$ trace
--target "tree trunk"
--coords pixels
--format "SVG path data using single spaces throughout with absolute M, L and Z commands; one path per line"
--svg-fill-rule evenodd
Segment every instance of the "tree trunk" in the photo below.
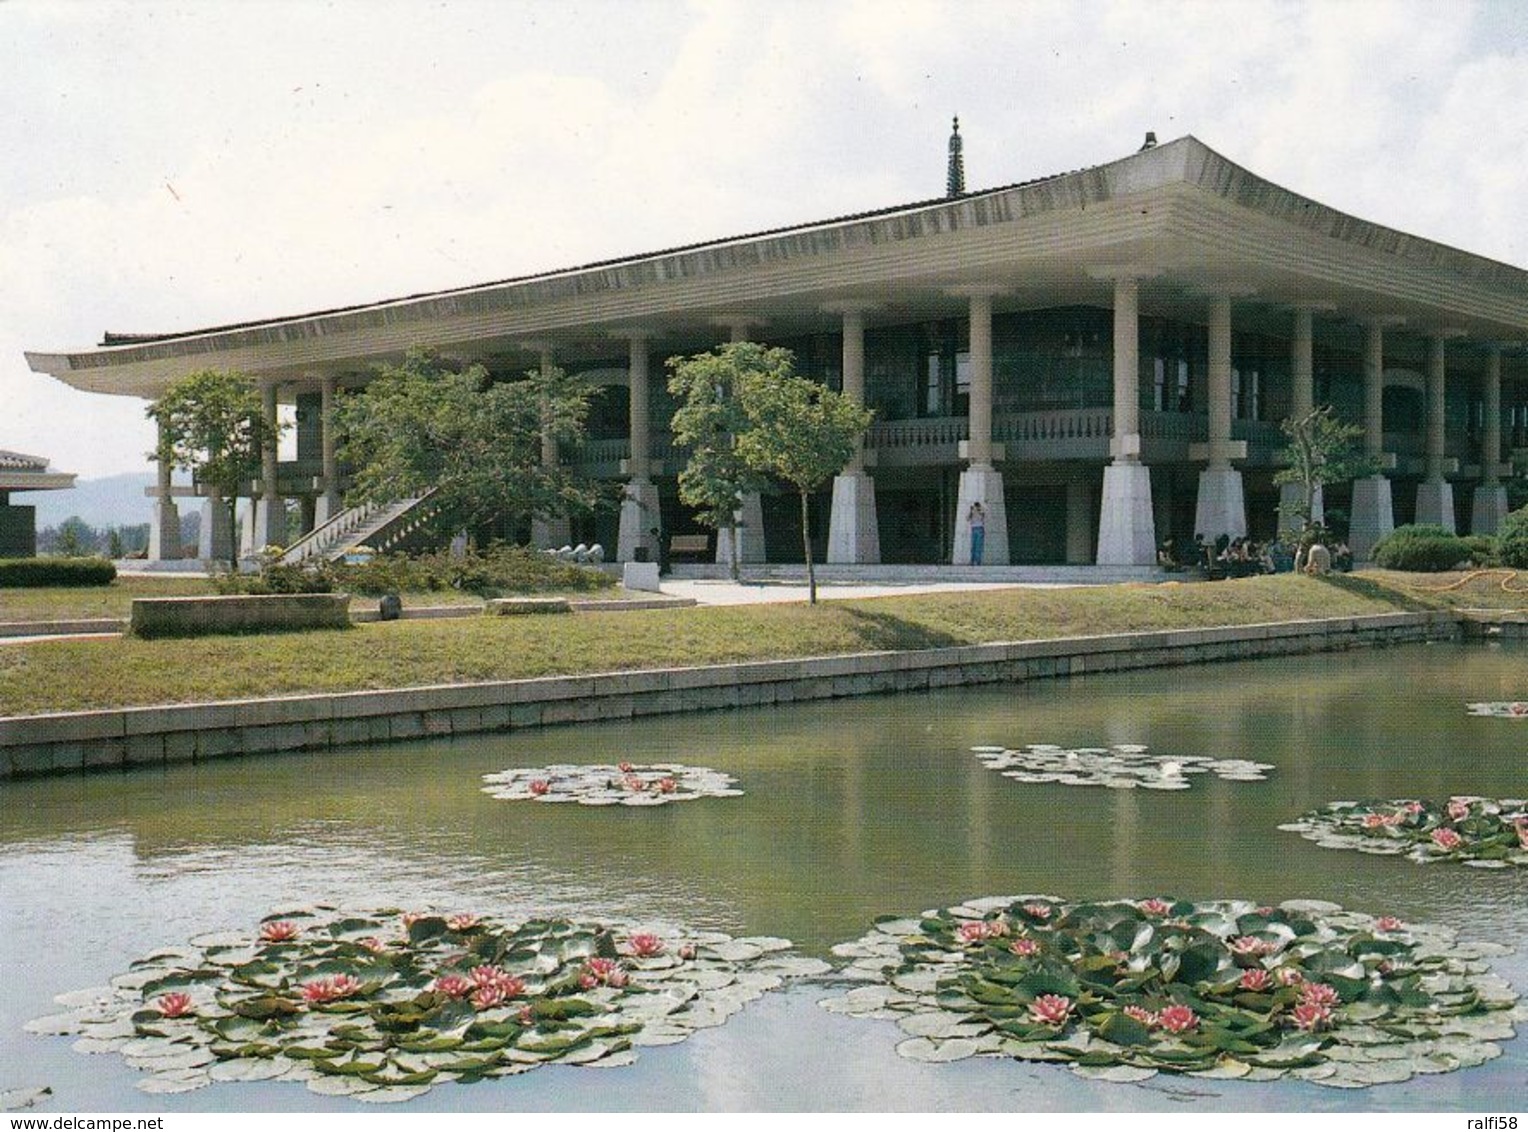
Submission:
M 226 500 L 226 507 L 230 539 L 229 544 L 229 567 L 230 573 L 238 573 L 239 547 L 239 539 L 237 509 L 237 494 Z
M 727 529 L 732 551 L 730 558 L 730 577 L 735 582 L 740 581 L 740 568 L 741 538 L 738 525 L 734 523 Z
M 809 591 L 809 604 L 815 605 L 817 601 L 817 593 L 809 525 L 809 496 L 803 489 L 800 493 L 801 501 L 801 512 L 804 555 Z

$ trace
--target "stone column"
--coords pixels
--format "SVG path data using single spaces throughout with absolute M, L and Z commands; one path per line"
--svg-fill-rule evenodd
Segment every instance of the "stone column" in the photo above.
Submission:
M 620 514 L 617 554 L 618 562 L 642 560 L 659 562 L 659 531 L 661 527 L 661 515 L 658 491 L 651 478 L 650 391 L 648 333 L 639 329 L 625 332 L 629 345 L 628 377 L 629 393 L 629 426 L 631 453 L 626 469 L 631 476 L 624 490 Z
M 1094 493 L 1088 475 L 1079 468 L 1066 483 L 1066 562 L 1070 565 L 1090 565 L 1093 560 L 1092 531 L 1092 519 L 1095 512 Z
M 279 430 L 276 382 L 266 382 L 261 385 L 262 403 L 262 414 L 266 427 L 265 443 L 262 448 L 261 496 L 255 504 L 253 533 L 251 551 L 257 553 L 266 546 L 277 545 L 283 546 L 287 543 L 285 506 L 279 492 L 278 438 Z
M 1314 410 L 1313 367 L 1313 316 L 1316 309 L 1330 309 L 1308 304 L 1295 308 L 1291 345 L 1291 389 L 1290 416 L 1297 419 L 1305 416 Z M 1281 533 L 1298 531 L 1302 525 L 1299 515 L 1305 504 L 1305 484 L 1287 483 L 1280 486 L 1279 519 L 1278 528 Z M 1317 523 L 1324 521 L 1324 504 L 1322 488 L 1317 484 L 1311 502 L 1311 521 Z
M 1110 269 L 1099 274 L 1113 280 L 1113 376 L 1114 394 L 1112 462 L 1105 466 L 1096 561 L 1100 565 L 1155 565 L 1156 544 L 1149 468 L 1140 462 L 1141 444 L 1139 425 L 1139 339 L 1138 320 L 1139 280 L 1149 274 L 1141 269 Z
M 827 557 L 829 564 L 879 564 L 881 559 L 874 482 L 867 472 L 863 442 L 861 442 L 843 471 L 834 478 Z M 866 304 L 842 303 L 826 308 L 842 316 L 842 383 L 844 396 L 857 405 L 864 406 L 864 341 Z
M 569 544 L 571 533 L 570 522 L 566 515 L 532 518 L 532 547 L 543 549 L 559 549 Z M 559 460 L 558 446 L 547 419 L 548 411 L 544 406 L 541 442 L 541 463 L 544 468 L 554 468 Z M 544 344 L 530 347 L 539 350 L 539 368 L 543 378 L 549 377 L 554 365 L 552 349 Z
M 1367 561 L 1374 546 L 1394 529 L 1391 487 L 1389 479 L 1382 472 L 1353 481 L 1349 542 L 1355 561 Z M 1383 458 L 1383 391 L 1385 319 L 1373 319 L 1366 326 L 1364 367 L 1365 397 L 1364 428 L 1364 451 L 1371 457 Z
M 1500 480 L 1501 430 L 1501 346 L 1493 343 L 1488 350 L 1485 373 L 1481 462 L 1481 481 L 1474 491 L 1471 518 L 1472 534 L 1495 535 L 1508 512 L 1507 490 Z
M 1416 522 L 1441 525 L 1451 532 L 1456 531 L 1452 487 L 1445 478 L 1445 425 L 1446 334 L 1438 334 L 1430 338 L 1426 387 L 1427 418 L 1425 448 L 1425 478 L 1418 488 L 1415 513 Z
M 236 555 L 236 549 L 230 542 L 229 517 L 229 506 L 220 499 L 209 497 L 202 502 L 198 548 L 198 558 L 203 561 L 231 561 Z
M 755 564 L 766 562 L 766 551 L 761 498 L 758 492 L 747 492 L 742 495 L 734 520 L 737 525 L 737 542 L 741 564 Z M 714 322 L 729 329 L 729 343 L 741 343 L 751 341 L 751 329 L 756 326 L 763 327 L 763 321 L 744 315 L 733 314 L 720 316 Z M 715 561 L 719 564 L 731 565 L 733 553 L 733 541 L 725 530 L 718 533 Z
M 157 492 L 151 518 L 148 557 L 151 561 L 174 560 L 182 558 L 179 510 L 172 494 L 172 462 L 167 453 L 168 441 L 162 424 L 158 432 L 158 452 L 162 454 L 156 459 Z
M 1006 510 L 1002 476 L 993 463 L 1002 454 L 992 439 L 993 376 L 992 371 L 992 300 L 998 289 L 989 287 L 969 287 L 956 292 L 969 300 L 969 344 L 971 375 L 969 397 L 968 438 L 964 454 L 970 463 L 960 478 L 952 541 L 952 564 L 966 565 L 971 563 L 971 528 L 969 517 L 973 505 L 980 503 L 984 513 L 984 550 L 981 565 L 1006 565 L 1010 563 Z
M 1236 539 L 1247 534 L 1242 474 L 1232 467 L 1231 412 L 1232 324 L 1230 296 L 1216 296 L 1211 302 L 1208 330 L 1208 441 L 1203 452 L 1209 466 L 1200 473 L 1196 505 L 1195 530 L 1211 543 L 1223 535 Z
M 339 475 L 334 418 L 336 410 L 337 380 L 332 374 L 322 377 L 320 420 L 321 452 L 321 489 L 316 502 L 315 522 L 321 525 L 337 515 L 344 509 L 339 486 Z

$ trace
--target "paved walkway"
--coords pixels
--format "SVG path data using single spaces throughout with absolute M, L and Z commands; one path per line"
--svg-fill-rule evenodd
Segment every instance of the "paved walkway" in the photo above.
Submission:
M 667 595 L 692 598 L 702 605 L 728 605 L 768 603 L 807 602 L 809 595 L 806 583 L 779 581 L 756 582 L 707 579 L 702 580 L 666 579 L 661 582 L 661 591 Z M 985 583 L 963 582 L 856 583 L 818 582 L 818 600 L 836 600 L 942 592 L 979 591 L 1019 588 L 1065 588 L 1072 583 Z

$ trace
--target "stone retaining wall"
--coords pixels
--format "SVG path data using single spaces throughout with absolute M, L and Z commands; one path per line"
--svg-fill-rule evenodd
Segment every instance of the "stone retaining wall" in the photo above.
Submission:
M 292 594 L 194 596 L 133 599 L 128 631 L 144 638 L 181 637 L 238 633 L 349 627 L 349 594 Z
M 0 719 L 0 776 L 13 778 L 93 769 L 154 765 L 274 751 L 300 750 L 681 712 L 1076 675 L 1083 673 L 1310 653 L 1459 637 L 1461 620 L 1452 613 L 1430 612 L 984 645 L 474 684 L 314 695 L 208 704 L 172 705 Z

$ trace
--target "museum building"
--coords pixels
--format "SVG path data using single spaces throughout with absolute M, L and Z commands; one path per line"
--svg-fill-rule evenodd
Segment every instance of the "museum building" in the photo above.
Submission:
M 1189 136 L 1083 170 L 986 190 L 966 192 L 957 124 L 943 197 L 840 218 L 475 286 L 340 309 L 180 333 L 108 335 L 97 349 L 26 355 L 32 368 L 83 390 L 153 399 L 185 374 L 209 368 L 242 372 L 261 385 L 267 415 L 296 406 L 296 460 L 267 451 L 248 538 L 253 546 L 285 541 L 287 500 L 296 500 L 311 547 L 380 539 L 381 522 L 403 529 L 428 499 L 364 515 L 344 508 L 345 475 L 327 419 L 338 392 L 365 387 L 375 367 L 423 346 L 510 380 L 539 365 L 584 375 L 598 386 L 585 445 L 543 456 L 625 484 L 621 513 L 537 523 L 539 545 L 599 540 L 625 560 L 659 556 L 656 539 L 702 532 L 678 498 L 665 360 L 748 339 L 793 350 L 799 371 L 865 403 L 875 416 L 859 452 L 825 494 L 813 540 L 820 560 L 850 565 L 969 562 L 971 504 L 985 509 L 985 564 L 1153 565 L 1163 540 L 1274 535 L 1279 515 L 1280 420 L 1326 403 L 1363 429 L 1363 444 L 1385 471 L 1326 491 L 1327 514 L 1346 517 L 1358 559 L 1398 523 L 1434 521 L 1462 532 L 1493 533 L 1508 509 L 1504 478 L 1528 428 L 1528 272 L 1344 214 L 1253 175 Z M 800 516 L 792 495 L 743 499 L 741 552 L 744 561 L 800 561 Z M 176 557 L 180 489 L 162 466 L 154 507 L 153 556 Z M 224 525 L 203 521 L 203 558 L 227 553 L 209 542 Z

